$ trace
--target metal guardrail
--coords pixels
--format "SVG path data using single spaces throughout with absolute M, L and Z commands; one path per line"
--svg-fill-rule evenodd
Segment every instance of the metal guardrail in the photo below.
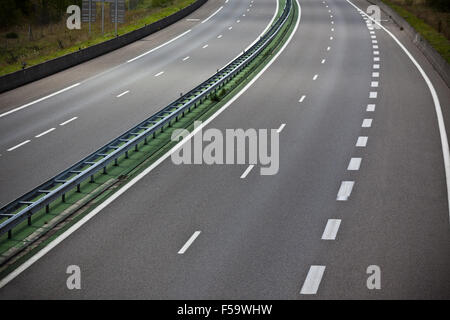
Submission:
M 88 179 L 94 180 L 94 175 L 101 170 L 107 173 L 107 166 L 113 162 L 117 165 L 118 158 L 124 155 L 128 158 L 128 153 L 133 147 L 137 152 L 139 143 L 147 144 L 147 140 L 150 136 L 154 136 L 158 130 L 163 131 L 166 125 L 171 126 L 173 120 L 177 121 L 186 113 L 213 94 L 242 71 L 247 66 L 266 48 L 284 25 L 292 9 L 292 0 L 287 0 L 282 13 L 269 30 L 253 46 L 207 80 L 152 116 L 63 172 L 0 209 L 0 218 L 7 218 L 0 225 L 0 236 L 8 232 L 8 237 L 11 238 L 13 228 L 25 220 L 31 225 L 31 218 L 33 214 L 44 208 L 49 212 L 49 205 L 61 196 L 65 202 L 65 194 L 69 191 L 75 189 L 80 193 L 81 183 Z

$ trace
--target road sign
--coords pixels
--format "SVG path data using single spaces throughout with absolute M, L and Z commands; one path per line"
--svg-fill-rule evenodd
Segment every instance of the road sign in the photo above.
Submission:
M 96 20 L 96 5 L 95 1 L 89 0 L 83 0 L 82 3 L 82 10 L 81 21 L 84 22 L 95 22 Z M 90 3 L 90 8 L 89 6 Z

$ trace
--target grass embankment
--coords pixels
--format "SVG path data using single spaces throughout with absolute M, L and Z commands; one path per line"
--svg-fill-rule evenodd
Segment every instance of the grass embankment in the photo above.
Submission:
M 441 12 L 424 4 L 413 4 L 413 2 L 399 0 L 395 1 L 387 0 L 381 0 L 392 8 L 402 17 L 420 34 L 424 37 L 449 64 L 450 62 L 450 40 L 446 37 L 450 36 L 450 32 L 449 27 L 450 13 Z M 428 23 L 423 20 L 433 21 L 434 27 L 429 23 Z M 422 14 L 423 19 L 418 17 Z M 437 31 L 440 29 L 441 32 Z
M 0 237 L 0 256 L 5 255 L 9 249 L 14 247 L 18 248 L 28 246 L 25 238 L 41 227 L 44 231 L 47 227 L 47 222 L 69 210 L 75 204 L 83 200 L 92 202 L 77 211 L 64 225 L 52 230 L 52 234 L 11 265 L 5 266 L 0 271 L 0 279 L 29 257 L 44 247 L 56 237 L 82 218 L 121 187 L 152 164 L 174 146 L 177 142 L 171 141 L 172 131 L 178 128 L 185 128 L 192 131 L 194 121 L 198 120 L 203 121 L 207 119 L 223 106 L 246 85 L 250 82 L 255 75 L 262 69 L 285 42 L 293 30 L 298 16 L 298 9 L 294 0 L 295 11 L 291 15 L 287 24 L 270 45 L 249 65 L 238 75 L 222 87 L 218 94 L 207 99 L 176 122 L 172 122 L 171 127 L 165 127 L 164 131 L 157 134 L 155 138 L 149 140 L 147 145 L 140 144 L 138 152 L 130 152 L 128 158 L 120 157 L 117 166 L 112 165 L 108 166 L 107 175 L 100 172 L 96 174 L 94 184 L 87 181 L 81 184 L 81 194 L 73 190 L 66 194 L 66 202 L 56 201 L 51 205 L 51 210 L 47 214 L 44 209 L 33 215 L 33 221 L 32 226 L 28 226 L 26 221 L 14 229 L 12 239 L 8 239 L 6 234 Z M 101 190 L 102 186 L 116 180 L 113 188 Z M 280 11 L 283 7 L 285 0 L 280 0 Z
M 80 30 L 69 30 L 66 26 L 66 19 L 70 15 L 66 14 L 59 22 L 46 25 L 32 25 L 25 22 L 18 26 L 11 27 L 0 31 L 0 76 L 22 69 L 24 64 L 28 67 L 53 59 L 108 40 L 115 37 L 114 25 L 109 16 L 109 5 L 105 4 L 105 19 L 104 34 L 102 34 L 101 23 L 101 5 L 97 3 L 96 22 L 91 24 L 91 34 L 89 34 L 89 26 L 88 22 L 82 22 Z M 126 11 L 124 24 L 118 24 L 118 34 L 124 34 L 145 26 L 170 15 L 195 2 L 195 0 L 170 0 L 161 5 L 155 6 L 153 0 L 140 0 L 137 7 Z

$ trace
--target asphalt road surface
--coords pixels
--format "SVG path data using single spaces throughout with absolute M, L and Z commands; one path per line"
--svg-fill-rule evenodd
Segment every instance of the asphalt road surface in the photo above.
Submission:
M 228 129 L 233 128 L 280 129 L 280 162 L 278 175 L 260 176 L 259 166 L 237 165 L 174 165 L 168 158 L 137 182 L 110 204 L 0 290 L 0 298 L 50 298 L 257 299 L 356 299 L 450 298 L 449 213 L 443 156 L 438 123 L 430 90 L 415 65 L 387 32 L 381 29 L 369 29 L 362 15 L 346 0 L 300 0 L 301 18 L 297 29 L 287 47 L 254 84 L 204 128 Z M 108 98 L 118 104 L 113 95 L 132 86 L 128 99 L 158 102 L 176 96 L 176 92 L 155 97 L 143 89 L 151 86 L 138 80 L 163 70 L 185 90 L 214 69 L 211 59 L 233 59 L 233 50 L 213 47 L 230 36 L 229 45 L 239 40 L 242 47 L 270 22 L 276 1 L 255 1 L 248 15 L 249 34 L 244 41 L 239 33 L 224 32 L 224 39 L 216 39 L 215 23 L 197 34 L 192 30 L 185 42 L 197 55 L 204 54 L 198 47 L 208 36 L 212 51 L 203 55 L 206 71 L 180 64 L 181 55 L 171 50 L 160 57 L 145 57 L 142 63 L 120 72 L 124 82 L 105 86 L 105 93 L 86 85 L 86 103 Z M 30 119 L 43 110 L 59 110 L 70 119 L 76 109 L 87 113 L 76 122 L 90 121 L 72 135 L 78 155 L 95 146 L 84 139 L 84 130 L 108 130 L 105 122 L 116 121 L 118 127 L 109 130 L 110 134 L 117 133 L 137 122 L 139 112 L 130 112 L 130 118 L 121 119 L 120 109 L 111 102 L 104 109 L 77 105 L 75 98 L 82 85 L 65 95 L 26 109 L 20 133 L 31 129 Z M 444 111 L 444 119 L 448 119 L 450 91 L 417 49 L 390 20 L 383 16 L 383 25 L 393 32 L 422 67 L 433 83 Z M 80 266 L 82 290 L 68 290 L 66 270 L 69 265 Z M 379 269 L 381 288 L 370 290 L 367 286 L 370 268 Z M 250 2 L 229 0 L 233 19 L 246 10 Z M 225 8 L 215 16 L 225 28 L 228 24 Z M 41 150 L 58 150 L 56 135 Z M 8 119 L 0 119 L 10 130 L 21 111 Z M 34 140 L 16 156 L 20 160 L 33 145 Z M 365 10 L 369 3 L 355 0 L 354 4 Z M 71 98 L 75 100 L 63 106 L 57 104 Z M 2 127 L 2 138 L 8 130 Z

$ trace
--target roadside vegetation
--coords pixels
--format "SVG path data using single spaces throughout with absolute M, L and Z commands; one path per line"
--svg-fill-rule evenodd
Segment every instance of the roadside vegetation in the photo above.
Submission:
M 450 0 L 381 0 L 390 6 L 401 16 L 436 49 L 449 64 L 450 62 Z
M 87 47 L 115 37 L 114 26 L 109 15 L 109 5 L 105 3 L 105 17 L 104 34 L 102 34 L 101 23 L 101 3 L 97 4 L 96 21 L 91 26 L 91 34 L 89 34 L 89 26 L 88 22 L 82 22 L 80 30 L 69 30 L 66 26 L 66 20 L 69 16 L 66 12 L 67 7 L 73 4 L 81 7 L 81 0 L 0 0 L 0 75 L 4 75 Z M 125 0 L 126 7 L 125 22 L 118 25 L 118 34 L 124 34 L 166 17 L 195 2 L 195 0 Z

